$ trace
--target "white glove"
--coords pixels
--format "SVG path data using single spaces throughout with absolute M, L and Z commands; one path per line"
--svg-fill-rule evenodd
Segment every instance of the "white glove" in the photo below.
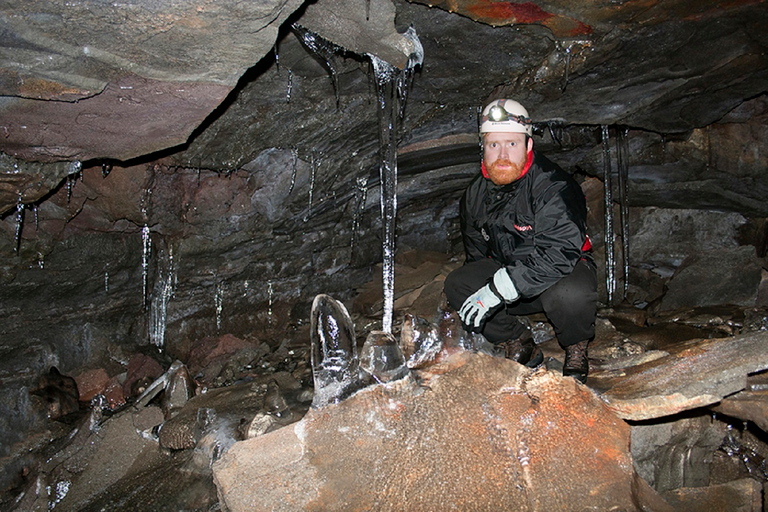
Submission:
M 508 273 L 505 268 L 501 268 L 494 275 L 491 283 L 484 286 L 466 299 L 459 311 L 459 315 L 462 321 L 466 326 L 478 329 L 488 316 L 501 304 L 503 300 L 507 302 L 512 302 L 517 299 L 519 295 Z

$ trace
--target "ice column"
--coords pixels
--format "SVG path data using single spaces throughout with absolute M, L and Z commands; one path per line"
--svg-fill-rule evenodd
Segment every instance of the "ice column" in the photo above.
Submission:
M 609 306 L 613 304 L 615 289 L 616 289 L 614 244 L 615 238 L 613 222 L 613 205 L 610 152 L 609 139 L 609 127 L 606 125 L 602 125 L 602 139 L 604 167 L 604 196 L 605 218 L 605 253 L 606 275 L 607 302 Z
M 414 50 L 403 70 L 394 67 L 374 55 L 370 55 L 376 78 L 376 82 L 380 143 L 380 179 L 383 258 L 383 296 L 384 300 L 382 330 L 386 333 L 392 333 L 392 325 L 394 298 L 394 267 L 397 200 L 396 192 L 397 188 L 397 134 L 399 123 L 403 120 L 408 93 L 416 66 L 423 62 L 423 50 L 413 27 L 409 27 L 404 36 L 414 42 Z
M 619 195 L 620 215 L 622 239 L 622 249 L 624 276 L 623 283 L 623 299 L 627 298 L 629 274 L 629 221 L 628 198 L 628 144 L 627 140 L 628 132 L 628 128 L 619 128 L 617 131 L 617 160 Z

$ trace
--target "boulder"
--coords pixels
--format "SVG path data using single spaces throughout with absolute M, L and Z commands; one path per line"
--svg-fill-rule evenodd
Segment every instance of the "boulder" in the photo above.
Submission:
M 244 510 L 439 510 L 453 507 L 463 510 L 582 510 L 587 509 L 672 510 L 635 472 L 629 450 L 629 428 L 587 388 L 556 373 L 542 370 L 535 372 L 510 361 L 476 353 L 458 352 L 426 371 L 390 383 L 368 387 L 339 403 L 312 410 L 296 425 L 236 444 L 212 467 L 222 506 L 232 512 Z
M 680 308 L 726 304 L 745 306 L 755 306 L 762 269 L 753 246 L 741 246 L 734 248 L 722 248 L 714 251 L 692 254 L 686 258 L 668 283 L 668 291 L 662 301 L 662 310 L 672 310 Z

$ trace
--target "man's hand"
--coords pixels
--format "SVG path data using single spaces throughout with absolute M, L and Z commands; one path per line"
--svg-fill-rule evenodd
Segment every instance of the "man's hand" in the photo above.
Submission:
M 485 285 L 466 299 L 459 311 L 459 315 L 463 323 L 470 328 L 478 329 L 487 316 L 502 302 L 501 298 L 492 291 L 489 285 Z
M 463 323 L 474 330 L 478 330 L 487 317 L 504 301 L 509 302 L 513 302 L 518 299 L 519 295 L 505 267 L 501 268 L 494 275 L 490 283 L 484 286 L 466 299 L 459 311 L 459 315 Z

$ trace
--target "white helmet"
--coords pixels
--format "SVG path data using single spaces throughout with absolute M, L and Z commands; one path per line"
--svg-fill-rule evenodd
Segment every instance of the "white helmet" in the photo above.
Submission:
M 518 102 L 510 99 L 498 99 L 487 105 L 483 111 L 480 129 L 480 134 L 492 132 L 519 133 L 524 133 L 531 137 L 532 133 L 532 121 L 528 116 L 527 110 Z

